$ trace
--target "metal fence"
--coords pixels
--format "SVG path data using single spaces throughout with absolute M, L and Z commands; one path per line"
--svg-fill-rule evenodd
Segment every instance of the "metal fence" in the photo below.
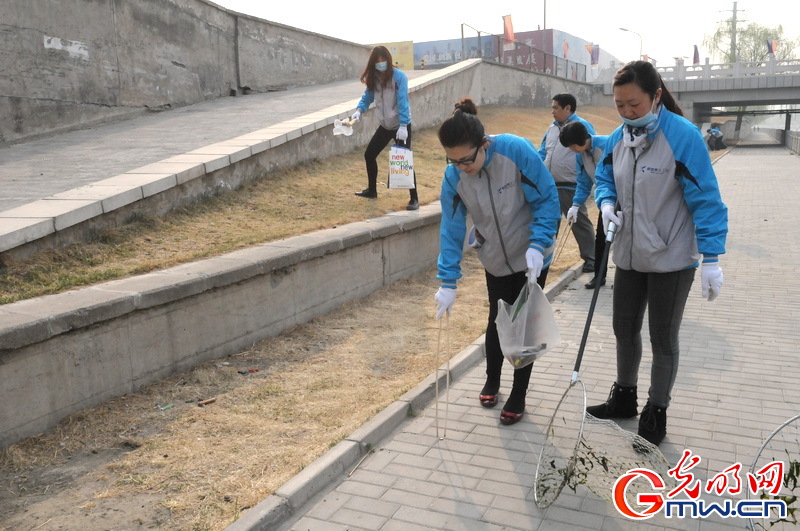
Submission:
M 466 24 L 461 24 L 462 57 L 479 57 L 485 60 L 548 75 L 569 79 L 575 81 L 587 82 L 587 65 L 568 60 L 521 42 L 506 40 L 503 36 L 481 31 Z M 471 29 L 465 33 L 465 28 Z M 477 45 L 474 44 L 477 37 Z

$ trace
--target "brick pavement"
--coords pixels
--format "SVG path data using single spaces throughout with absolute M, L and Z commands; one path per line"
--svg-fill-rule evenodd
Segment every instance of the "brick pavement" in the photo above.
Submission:
M 582 288 L 589 275 L 583 275 L 552 300 L 562 338 L 562 344 L 535 363 L 527 404 L 527 415 L 519 424 L 509 427 L 498 424 L 499 410 L 482 409 L 476 399 L 484 381 L 482 363 L 473 364 L 451 384 L 448 404 L 443 404 L 444 392 L 440 392 L 439 429 L 447 428 L 444 439 L 437 437 L 435 406 L 432 402 L 385 437 L 357 467 L 350 467 L 276 529 L 287 530 L 379 530 L 467 529 L 471 530 L 652 529 L 708 530 L 745 528 L 746 521 L 738 518 L 668 519 L 660 514 L 645 522 L 627 520 L 605 501 L 581 487 L 574 493 L 566 489 L 549 509 L 539 510 L 533 500 L 533 480 L 544 430 L 559 396 L 566 389 L 580 342 L 592 291 Z M 737 461 L 748 469 L 758 448 L 773 429 L 798 412 L 800 361 L 800 281 L 793 271 L 800 260 L 797 231 L 799 215 L 778 198 L 797 196 L 800 191 L 800 158 L 779 147 L 736 148 L 715 164 L 730 219 L 727 254 L 720 259 L 726 280 L 720 297 L 711 303 L 702 298 L 696 282 L 687 305 L 681 335 L 681 365 L 668 414 L 668 436 L 659 448 L 673 465 L 686 447 L 703 459 L 695 477 L 704 480 Z M 615 375 L 614 345 L 610 322 L 612 281 L 600 294 L 581 371 L 590 403 L 604 401 Z M 639 385 L 645 397 L 649 379 L 649 342 L 646 322 L 643 333 L 645 348 Z M 510 370 L 505 372 L 501 393 L 510 391 Z M 637 420 L 622 421 L 622 427 L 634 431 Z

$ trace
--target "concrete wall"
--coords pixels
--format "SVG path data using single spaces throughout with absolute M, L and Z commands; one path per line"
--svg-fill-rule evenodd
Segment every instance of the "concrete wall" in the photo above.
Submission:
M 415 212 L 404 212 L 271 243 L 163 271 L 3 306 L 0 310 L 0 435 L 0 448 L 47 429 L 69 415 L 203 362 L 241 351 L 253 343 L 311 319 L 432 266 L 438 254 L 439 205 L 428 205 Z
M 6 0 L 0 3 L 0 113 L 9 119 L 0 121 L 0 144 L 17 141 L 99 123 L 144 112 L 191 104 L 209 99 L 241 93 L 243 86 L 258 92 L 356 78 L 366 62 L 370 48 L 228 11 L 205 0 L 74 0 L 66 3 L 53 0 Z
M 561 93 L 571 93 L 576 97 L 578 108 L 587 105 L 597 105 L 598 98 L 602 98 L 602 86 L 541 74 L 532 74 L 522 69 L 491 63 L 484 63 L 481 68 L 481 104 L 494 104 L 506 106 L 543 107 L 550 107 L 553 95 Z

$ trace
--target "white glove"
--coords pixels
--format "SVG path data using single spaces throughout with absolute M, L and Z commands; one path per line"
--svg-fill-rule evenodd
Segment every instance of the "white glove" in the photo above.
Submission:
M 361 112 L 360 110 L 356 110 L 352 115 L 350 119 L 352 123 L 359 120 L 361 116 Z
M 609 222 L 613 222 L 616 226 L 618 230 L 622 226 L 622 211 L 614 212 L 614 207 L 610 203 L 606 203 L 601 206 L 602 217 L 604 233 L 608 234 L 608 228 Z
M 571 206 L 567 213 L 566 217 L 568 222 L 571 223 L 576 223 L 579 209 L 579 206 L 578 206 L 572 205 L 574 206 Z
M 456 289 L 450 288 L 440 287 L 434 298 L 437 305 L 437 319 L 441 319 L 445 312 L 449 314 L 451 313 L 451 309 L 455 301 L 457 293 Z
M 532 283 L 536 281 L 542 270 L 544 261 L 542 252 L 534 248 L 529 248 L 526 252 L 526 260 L 528 269 L 527 273 L 528 281 Z
M 396 136 L 396 140 L 399 142 L 404 142 L 407 140 L 408 136 L 408 131 L 406 126 L 400 126 L 397 131 Z
M 701 282 L 702 296 L 707 298 L 708 301 L 712 301 L 719 295 L 723 281 L 723 273 L 718 262 L 711 262 L 701 264 Z

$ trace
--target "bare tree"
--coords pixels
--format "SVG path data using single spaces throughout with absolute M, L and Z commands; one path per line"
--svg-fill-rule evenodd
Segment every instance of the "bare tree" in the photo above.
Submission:
M 753 23 L 743 26 L 737 24 L 734 17 L 720 23 L 713 35 L 705 37 L 703 43 L 710 52 L 713 60 L 729 63 L 734 62 L 738 59 L 745 62 L 764 62 L 769 56 L 767 40 L 777 41 L 777 48 L 774 55 L 777 60 L 793 59 L 797 57 L 796 51 L 800 45 L 800 38 L 792 40 L 784 37 L 784 31 L 782 25 L 772 28 Z

